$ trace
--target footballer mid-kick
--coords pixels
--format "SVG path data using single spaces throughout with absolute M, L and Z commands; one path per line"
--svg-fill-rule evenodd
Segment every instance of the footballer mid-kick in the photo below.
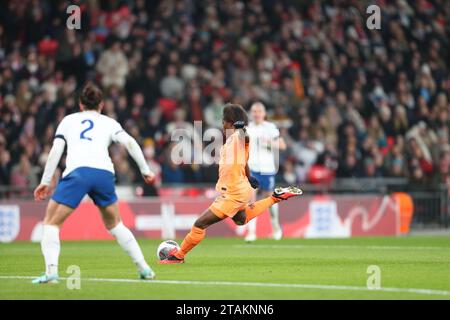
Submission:
M 66 167 L 53 195 L 48 204 L 43 225 L 43 233 L 41 243 L 41 249 L 44 257 L 46 269 L 45 273 L 31 282 L 36 283 L 54 283 L 58 281 L 58 263 L 60 251 L 59 228 L 79 204 L 86 194 L 90 196 L 100 211 L 105 226 L 111 235 L 115 237 L 120 246 L 126 251 L 136 265 L 141 279 L 153 279 L 155 274 L 145 261 L 143 254 L 135 238 L 129 229 L 121 222 L 115 190 L 113 164 L 109 156 L 108 147 L 113 141 L 124 145 L 139 167 L 144 180 L 149 185 L 154 179 L 154 174 L 150 171 L 143 154 L 135 139 L 125 132 L 117 121 L 100 113 L 103 107 L 103 94 L 100 89 L 89 83 L 83 88 L 79 101 L 80 112 L 68 115 L 61 122 L 57 128 L 52 148 L 49 154 L 41 182 L 34 192 L 35 201 L 43 201 L 50 193 L 50 183 L 65 148 L 67 145 Z
M 244 225 L 267 210 L 271 206 L 279 202 L 302 194 L 302 190 L 297 187 L 279 187 L 275 189 L 272 195 L 251 204 L 254 189 L 258 188 L 258 180 L 251 176 L 247 163 L 249 156 L 249 138 L 246 132 L 246 127 L 248 123 L 248 117 L 246 111 L 238 104 L 227 104 L 223 111 L 223 129 L 226 140 L 220 151 L 219 176 L 216 189 L 220 194 L 213 203 L 195 222 L 191 230 L 183 240 L 180 249 L 174 248 L 168 255 L 166 259 L 159 261 L 163 264 L 170 264 L 183 263 L 185 255 L 203 240 L 208 227 L 229 217 L 238 225 Z

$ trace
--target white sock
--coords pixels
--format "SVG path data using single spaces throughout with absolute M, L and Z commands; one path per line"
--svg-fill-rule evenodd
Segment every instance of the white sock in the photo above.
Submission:
M 247 236 L 250 235 L 256 235 L 256 230 L 257 222 L 256 224 L 257 218 L 254 218 L 246 224 L 247 228 Z
M 269 208 L 269 209 L 271 217 L 271 222 L 273 230 L 276 231 L 280 230 L 281 227 L 279 221 L 279 207 L 278 203 L 276 203 Z
M 46 275 L 54 275 L 58 274 L 58 263 L 60 251 L 59 229 L 60 228 L 54 225 L 43 225 L 43 231 L 41 243 L 41 250 L 44 256 L 46 268 Z
M 115 237 L 118 243 L 124 251 L 126 251 L 138 268 L 139 272 L 149 268 L 148 264 L 146 262 L 142 252 L 134 236 L 128 228 L 124 226 L 122 222 L 119 222 L 116 226 L 109 231 L 110 234 Z

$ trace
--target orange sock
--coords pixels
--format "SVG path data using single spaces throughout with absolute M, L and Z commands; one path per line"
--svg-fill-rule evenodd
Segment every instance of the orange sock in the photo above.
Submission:
M 279 202 L 280 201 L 271 196 L 268 197 L 248 205 L 245 209 L 246 219 L 245 223 L 247 223 L 254 218 L 258 216 L 264 212 L 275 203 Z
M 187 234 L 182 243 L 180 249 L 175 255 L 178 259 L 183 259 L 186 254 L 190 251 L 198 244 L 203 240 L 205 236 L 206 230 L 193 226 L 190 232 Z

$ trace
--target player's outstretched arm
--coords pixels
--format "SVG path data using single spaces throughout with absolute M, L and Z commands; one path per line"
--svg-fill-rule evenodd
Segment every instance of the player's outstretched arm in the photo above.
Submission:
M 248 164 L 248 162 L 245 166 L 245 173 L 248 179 L 249 177 L 250 179 L 251 174 Z
M 142 151 L 139 145 L 134 138 L 124 131 L 122 131 L 115 135 L 115 141 L 121 144 L 126 148 L 128 152 L 137 164 L 139 168 L 144 180 L 146 184 L 150 184 L 154 182 L 155 175 L 149 168 Z
M 54 174 L 64 151 L 65 143 L 64 139 L 56 138 L 53 143 L 53 145 L 49 153 L 42 178 L 40 184 L 34 191 L 34 197 L 36 201 L 41 201 L 46 199 L 50 192 L 50 188 L 49 187 Z
M 251 177 L 251 173 L 248 164 L 246 164 L 245 171 L 247 177 L 249 181 L 252 188 L 254 189 L 258 189 L 259 187 L 259 183 L 258 179 L 252 176 Z
M 278 137 L 272 141 L 272 147 L 281 151 L 283 151 L 287 149 L 287 146 L 285 141 L 283 137 Z

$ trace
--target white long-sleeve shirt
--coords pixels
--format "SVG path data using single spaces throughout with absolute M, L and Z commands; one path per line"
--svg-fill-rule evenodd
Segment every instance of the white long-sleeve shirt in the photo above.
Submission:
M 65 148 L 67 144 L 67 150 L 66 167 L 63 173 L 63 178 L 78 167 L 87 167 L 101 169 L 109 171 L 114 174 L 114 169 L 112 161 L 109 156 L 108 147 L 113 142 L 117 142 L 125 146 L 127 150 L 136 162 L 142 174 L 149 174 L 150 170 L 140 148 L 135 139 L 125 132 L 120 124 L 115 120 L 99 113 L 95 111 L 85 111 L 72 114 L 65 117 L 61 122 L 56 130 L 55 139 L 47 161 L 41 181 L 41 184 L 49 185 Z
M 250 138 L 250 150 L 249 154 L 248 165 L 251 171 L 258 172 L 264 174 L 275 174 L 277 170 L 275 161 L 277 149 L 273 148 L 272 143 L 275 139 L 279 138 L 280 134 L 275 124 L 265 121 L 260 124 L 250 122 L 247 128 L 247 132 Z

